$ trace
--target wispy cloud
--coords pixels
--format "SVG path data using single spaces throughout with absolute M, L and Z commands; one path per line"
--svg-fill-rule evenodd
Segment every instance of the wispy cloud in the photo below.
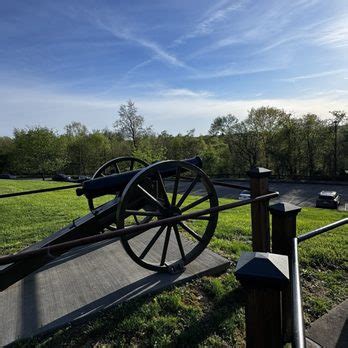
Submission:
M 336 16 L 317 21 L 294 30 L 280 39 L 275 41 L 261 49 L 258 53 L 262 53 L 286 44 L 293 43 L 297 45 L 301 44 L 305 44 L 319 46 L 325 46 L 331 48 L 338 48 L 348 46 L 348 28 L 347 24 L 348 20 L 348 14 L 345 14 L 338 17 Z
M 190 32 L 186 34 L 174 41 L 174 45 L 181 44 L 191 39 L 207 35 L 214 31 L 216 26 L 221 22 L 225 20 L 230 13 L 239 10 L 244 6 L 247 1 L 245 0 L 238 0 L 233 2 L 233 4 L 229 1 L 224 0 L 219 2 L 214 6 L 207 11 Z
M 329 90 L 322 91 L 314 93 L 313 93 L 311 97 L 322 97 L 322 96 L 335 98 L 340 99 L 340 98 L 348 95 L 348 90 L 342 89 L 331 89 Z
M 199 72 L 195 74 L 190 76 L 191 79 L 206 79 L 226 77 L 233 76 L 248 75 L 274 71 L 283 69 L 285 67 L 284 65 L 272 66 L 267 66 L 252 68 L 238 68 L 234 65 L 232 66 L 223 68 L 208 72 Z
M 348 69 L 338 69 L 336 70 L 324 71 L 322 72 L 310 74 L 296 76 L 282 79 L 279 80 L 283 81 L 290 82 L 295 82 L 301 80 L 305 80 L 319 78 L 333 75 L 342 74 L 348 72 Z
M 248 51 L 248 55 L 263 54 L 280 46 L 285 46 L 289 47 L 291 45 L 295 48 L 302 44 L 321 46 L 325 46 L 334 48 L 343 47 L 348 45 L 348 28 L 347 24 L 348 18 L 348 14 L 341 14 L 322 19 L 312 22 L 303 21 L 303 23 L 297 23 L 298 18 L 305 16 L 308 11 L 314 11 L 320 5 L 320 0 L 299 0 L 295 1 L 287 2 L 278 1 L 265 9 L 264 13 L 261 13 L 262 6 L 254 6 L 248 7 L 248 14 L 246 23 L 242 22 L 245 17 L 235 18 L 232 30 L 226 30 L 224 35 L 218 36 L 214 42 L 193 52 L 189 57 L 192 58 L 240 44 L 251 45 L 255 45 L 256 50 L 253 52 Z M 249 22 L 252 21 L 253 25 L 250 27 Z
M 328 25 L 321 29 L 315 39 L 315 43 L 319 45 L 327 46 L 337 48 L 348 46 L 348 12 L 347 14 L 342 15 L 338 18 L 333 18 L 333 20 L 328 23 Z
M 122 17 L 119 13 L 115 14 L 111 14 L 104 11 L 100 11 L 96 10 L 92 11 L 85 10 L 86 16 L 90 23 L 100 29 L 109 33 L 117 39 L 140 46 L 148 50 L 154 55 L 152 58 L 158 59 L 167 64 L 178 67 L 185 68 L 189 68 L 186 63 L 179 59 L 172 53 L 168 51 L 152 40 L 146 38 L 137 32 L 140 31 L 131 24 L 132 22 L 130 18 Z M 137 69 L 149 63 L 146 61 L 135 67 L 132 69 Z
M 141 37 L 137 36 L 128 29 L 122 29 L 116 26 L 112 23 L 108 23 L 99 19 L 98 18 L 96 22 L 99 27 L 109 32 L 115 37 L 119 39 L 125 40 L 125 41 L 134 43 L 148 49 L 154 53 L 156 57 L 163 61 L 163 62 L 168 63 L 175 66 L 182 67 L 187 67 L 187 65 L 172 54 L 171 54 L 161 47 L 156 43 L 150 40 L 145 39 Z
M 201 97 L 210 97 L 214 95 L 210 92 L 206 91 L 194 91 L 189 89 L 183 88 L 174 88 L 170 89 L 167 89 L 161 90 L 158 94 L 162 96 L 169 97 L 192 97 L 196 98 Z

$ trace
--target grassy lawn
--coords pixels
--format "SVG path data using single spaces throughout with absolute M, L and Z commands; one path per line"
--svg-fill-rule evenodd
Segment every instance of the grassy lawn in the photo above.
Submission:
M 105 311 L 83 325 L 65 328 L 47 337 L 25 341 L 20 345 L 79 346 L 100 346 L 106 344 L 121 346 L 164 346 L 168 345 L 205 346 L 244 346 L 244 294 L 233 274 L 235 264 L 242 251 L 251 250 L 250 207 L 246 206 L 220 213 L 218 226 L 210 245 L 211 249 L 232 260 L 233 267 L 226 273 L 218 277 L 205 277 L 188 284 L 165 291 L 157 295 L 145 297 L 122 304 L 114 309 Z M 0 254 L 12 253 L 41 239 L 88 212 L 87 201 L 82 197 L 77 197 L 72 189 L 32 196 L 17 197 L 0 200 Z M 348 229 L 346 226 L 301 244 L 299 251 L 300 255 L 305 318 L 307 323 L 313 321 L 335 305 L 347 298 L 347 235 Z M 300 234 L 347 216 L 348 213 L 321 209 L 303 208 L 298 218 L 298 230 Z M 64 184 L 52 182 L 0 180 L 0 193 L 56 186 Z M 229 199 L 220 199 L 220 203 L 227 203 Z

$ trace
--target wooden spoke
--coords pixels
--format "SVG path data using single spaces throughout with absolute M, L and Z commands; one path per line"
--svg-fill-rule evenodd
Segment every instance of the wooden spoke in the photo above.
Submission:
M 136 224 L 139 225 L 140 224 L 138 219 L 136 215 L 137 214 L 133 214 L 133 217 Z
M 167 207 L 171 205 L 170 204 L 167 193 L 163 180 L 163 179 L 159 171 L 157 171 L 158 182 L 163 195 L 164 196 L 165 204 Z
M 141 224 L 147 223 L 151 221 L 154 217 L 144 217 L 144 218 L 141 222 Z
M 137 186 L 149 200 L 153 203 L 162 211 L 165 209 L 161 203 L 146 190 L 140 185 L 138 184 Z
M 178 227 L 179 226 L 175 225 L 173 226 L 174 230 L 178 245 L 182 259 L 185 260 L 186 258 L 182 243 L 180 235 L 178 228 Z
M 184 212 L 190 209 L 191 209 L 196 206 L 209 199 L 210 198 L 210 194 L 208 194 L 206 195 L 194 202 L 182 208 L 181 211 Z
M 145 232 L 141 231 L 139 232 L 134 232 L 130 234 L 125 235 L 123 238 L 129 240 L 137 236 L 142 234 L 143 233 Z M 138 225 L 150 222 L 153 218 L 154 217 L 146 217 L 138 223 Z M 139 221 L 138 218 L 137 220 Z
M 149 211 L 144 211 L 132 210 L 128 209 L 130 210 L 125 210 L 126 213 L 130 215 L 144 216 L 149 217 L 157 217 L 161 215 L 157 212 Z
M 174 185 L 172 199 L 172 205 L 174 205 L 175 207 L 177 195 L 178 189 L 180 178 L 180 167 L 177 167 L 175 180 Z
M 202 238 L 194 231 L 188 226 L 184 223 L 183 222 L 179 222 L 179 225 L 192 236 L 197 240 L 200 242 L 202 241 Z
M 165 228 L 165 226 L 161 226 L 154 236 L 153 237 L 149 243 L 143 251 L 139 258 L 142 259 L 144 258 L 155 243 Z
M 186 199 L 189 194 L 190 194 L 192 190 L 195 186 L 199 180 L 200 178 L 200 177 L 198 174 L 196 177 L 191 183 L 179 201 L 177 205 L 177 207 L 180 207 Z
M 116 163 L 113 164 L 116 171 L 116 173 L 121 173 L 120 169 Z
M 165 263 L 167 251 L 169 242 L 171 229 L 171 225 L 168 225 L 167 228 L 164 244 L 161 260 L 160 264 L 162 267 Z

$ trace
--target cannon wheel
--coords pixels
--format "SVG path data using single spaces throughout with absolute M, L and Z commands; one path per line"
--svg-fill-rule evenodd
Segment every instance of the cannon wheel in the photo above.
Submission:
M 147 162 L 141 159 L 135 157 L 127 156 L 118 157 L 111 160 L 103 164 L 93 175 L 92 179 L 109 175 L 116 174 L 127 171 L 130 171 L 148 166 Z
M 97 170 L 94 174 L 92 178 L 93 179 L 110 175 L 122 173 L 128 171 L 136 170 L 148 166 L 148 163 L 145 161 L 136 157 L 128 156 L 121 156 L 123 157 L 118 157 L 111 160 L 105 163 L 99 168 Z M 88 198 L 88 204 L 90 209 L 92 212 L 95 208 L 94 202 L 92 198 Z M 112 224 L 107 229 L 112 231 L 116 230 L 116 225 Z
M 199 168 L 194 165 L 179 161 L 164 161 L 153 164 L 139 172 L 128 184 L 122 194 L 121 200 L 117 208 L 117 216 L 116 223 L 118 228 L 122 228 L 136 224 L 141 224 L 187 213 L 205 208 L 218 206 L 218 199 L 215 189 L 208 176 Z M 129 234 L 121 237 L 122 244 L 130 257 L 141 266 L 154 271 L 176 273 L 184 270 L 184 266 L 192 261 L 205 249 L 212 237 L 216 227 L 219 213 L 215 212 L 177 223 L 163 226 L 140 233 L 131 235 Z M 199 196 L 195 196 L 194 189 L 199 189 Z M 143 204 L 139 205 L 140 198 Z M 157 244 L 157 248 L 152 247 Z

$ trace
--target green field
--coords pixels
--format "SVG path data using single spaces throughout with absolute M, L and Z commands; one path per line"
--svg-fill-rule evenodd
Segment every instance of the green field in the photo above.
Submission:
M 244 346 L 244 294 L 233 274 L 235 263 L 242 251 L 251 250 L 250 207 L 246 206 L 220 213 L 218 226 L 210 245 L 211 249 L 230 259 L 233 265 L 228 272 L 218 277 L 205 277 L 186 285 L 171 289 L 154 296 L 144 297 L 121 305 L 112 310 L 105 311 L 83 325 L 65 328 L 48 337 L 26 341 L 21 343 L 28 345 L 38 344 L 54 346 L 69 345 L 100 346 L 106 344 L 121 346 L 163 346 L 167 345 Z M 72 189 L 32 196 L 17 197 L 0 200 L 0 254 L 12 253 L 41 239 L 88 212 L 87 201 L 82 197 L 77 197 Z M 347 225 L 324 235 L 303 243 L 300 247 L 301 275 L 306 323 L 313 321 L 335 305 L 347 298 Z M 298 233 L 300 234 L 348 216 L 348 213 L 321 209 L 303 208 L 298 218 Z M 54 182 L 0 180 L 0 193 L 5 193 L 61 185 Z M 220 203 L 228 203 L 228 199 L 220 199 Z

